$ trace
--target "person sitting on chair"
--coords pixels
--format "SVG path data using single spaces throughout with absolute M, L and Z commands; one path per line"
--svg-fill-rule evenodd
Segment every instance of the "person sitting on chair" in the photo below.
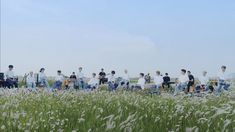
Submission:
M 75 72 L 72 72 L 72 74 L 69 79 L 70 80 L 69 84 L 69 88 L 75 88 L 76 83 L 77 79 Z
M 115 71 L 111 71 L 111 73 L 108 77 L 108 87 L 109 91 L 113 91 L 117 89 L 118 85 L 116 82 Z
M 104 84 L 105 84 L 106 80 L 106 73 L 105 73 L 103 68 L 102 68 L 100 73 L 99 74 L 99 85 Z
M 164 89 L 166 85 L 169 89 L 170 87 L 170 83 L 171 79 L 168 74 L 169 73 L 165 73 L 165 76 L 163 78 L 163 87 Z
M 28 88 L 32 88 L 33 90 L 36 86 L 36 82 L 34 77 L 34 73 L 31 71 L 28 75 L 26 79 L 27 87 Z
M 58 70 L 57 73 L 57 77 L 56 75 L 55 82 L 53 88 L 55 89 L 59 89 L 60 91 L 64 78 L 64 74 L 63 76 L 61 70 Z
M 48 81 L 47 82 L 47 77 L 45 73 L 45 68 L 41 68 L 38 75 L 39 81 L 39 86 L 41 87 L 50 88 Z
M 205 71 L 204 70 L 201 77 L 199 77 L 199 85 L 197 85 L 196 90 L 197 94 L 198 93 L 205 91 L 208 91 L 209 89 L 208 82 L 209 84 L 209 78 L 207 76 L 207 72 Z
M 81 67 L 79 67 L 79 71 L 77 75 L 78 83 L 78 85 L 80 89 L 84 89 L 85 87 L 85 82 L 84 81 L 85 77 L 82 71 L 84 69 Z
M 220 94 L 222 90 L 224 90 L 228 91 L 228 90 L 230 86 L 231 85 L 227 82 L 226 67 L 227 66 L 223 66 L 222 65 L 221 70 L 218 74 L 218 87 L 216 91 L 217 94 Z
M 130 78 L 127 70 L 126 71 L 125 69 L 124 74 L 122 78 L 123 80 L 121 82 L 121 86 L 124 86 L 124 88 L 129 89 Z
M 186 94 L 187 92 L 189 96 L 193 96 L 192 95 L 194 91 L 195 80 L 193 75 L 192 75 L 191 71 L 186 72 L 188 73 L 189 81 L 187 87 L 187 89 Z
M 18 88 L 18 79 L 15 75 L 13 70 L 14 66 L 13 65 L 9 65 L 9 67 L 7 68 L 9 68 L 7 72 L 5 73 L 6 79 L 6 86 L 9 88 L 13 88 L 14 87 Z
M 145 83 L 149 84 L 150 82 L 151 84 L 151 77 L 149 72 L 146 76 L 145 74 Z
M 161 73 L 162 72 L 158 71 L 157 70 L 156 75 L 154 78 L 155 87 L 158 93 L 160 94 L 160 89 L 163 83 L 163 76 L 162 78 Z
M 181 70 L 181 74 L 178 79 L 178 83 L 175 88 L 174 95 L 175 96 L 180 92 L 184 90 L 185 90 L 186 86 L 187 87 L 189 80 L 189 78 L 187 74 L 186 75 L 186 71 L 187 70 L 183 69 Z
M 89 89 L 93 90 L 98 88 L 99 82 L 99 81 L 96 77 L 96 73 L 94 73 L 93 72 L 92 77 L 88 82 L 87 90 L 88 89 Z
M 135 90 L 140 90 L 140 89 L 144 90 L 145 88 L 145 82 L 146 84 L 145 80 L 146 82 L 145 78 L 144 73 L 140 73 L 139 76 L 140 76 L 136 85 L 132 86 L 132 89 Z

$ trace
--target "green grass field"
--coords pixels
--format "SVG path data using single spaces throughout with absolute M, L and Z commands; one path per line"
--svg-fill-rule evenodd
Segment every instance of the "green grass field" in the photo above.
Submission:
M 0 132 L 19 131 L 38 131 L 42 132 L 46 131 L 83 132 L 102 132 L 106 131 L 111 132 L 133 132 L 180 131 L 215 131 L 235 131 L 235 94 L 233 91 L 228 94 L 220 96 L 222 97 L 211 96 L 200 98 L 199 97 L 189 98 L 181 96 L 173 97 L 169 95 L 155 96 L 151 97 L 142 93 L 138 93 L 121 91 L 113 93 L 103 91 L 90 93 L 86 92 L 66 91 L 55 93 L 49 93 L 45 92 L 35 93 L 30 92 L 20 89 L 19 91 L 13 90 L 7 91 L 3 89 L 0 93 L 0 109 L 1 113 L 0 118 Z

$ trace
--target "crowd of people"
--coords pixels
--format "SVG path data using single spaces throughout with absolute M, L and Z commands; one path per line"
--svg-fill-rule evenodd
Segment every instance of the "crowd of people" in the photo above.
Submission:
M 45 73 L 46 68 L 41 68 L 35 78 L 34 72 L 29 72 L 25 77 L 25 81 L 27 88 L 30 88 L 36 90 L 36 88 L 43 88 L 55 90 L 72 89 L 90 90 L 94 90 L 98 89 L 100 85 L 107 85 L 109 91 L 114 91 L 118 89 L 118 88 L 122 88 L 126 90 L 144 90 L 146 89 L 152 92 L 156 92 L 157 94 L 161 94 L 162 89 L 172 88 L 173 94 L 175 96 L 182 92 L 187 94 L 191 96 L 195 93 L 200 93 L 204 92 L 211 93 L 220 94 L 223 90 L 228 91 L 231 84 L 226 77 L 226 66 L 222 66 L 220 71 L 217 76 L 216 80 L 210 80 L 208 76 L 206 71 L 203 72 L 201 77 L 198 78 L 197 81 L 191 72 L 184 69 L 181 69 L 179 77 L 173 81 L 167 73 L 163 76 L 160 71 L 156 71 L 156 74 L 152 79 L 149 73 L 145 75 L 144 73 L 140 73 L 137 83 L 131 83 L 131 79 L 129 75 L 127 70 L 124 70 L 124 75 L 121 77 L 116 77 L 116 72 L 112 71 L 106 74 L 103 68 L 101 70 L 99 74 L 93 73 L 89 79 L 85 77 L 82 67 L 79 67 L 77 75 L 74 71 L 70 76 L 63 75 L 61 70 L 57 70 L 57 75 L 54 80 L 53 87 L 48 83 L 48 79 Z M 8 69 L 0 79 L 0 87 L 11 88 L 18 88 L 18 77 L 14 73 L 14 65 L 9 65 Z M 173 84 L 176 87 L 172 87 Z

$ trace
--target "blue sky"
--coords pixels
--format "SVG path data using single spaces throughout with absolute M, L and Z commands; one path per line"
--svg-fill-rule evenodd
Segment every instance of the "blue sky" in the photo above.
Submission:
M 84 67 L 85 72 L 89 77 L 92 72 L 98 72 L 102 66 L 108 71 L 115 69 L 119 75 L 122 74 L 124 69 L 128 69 L 132 76 L 136 76 L 140 72 L 149 72 L 153 74 L 157 70 L 164 72 L 168 72 L 174 76 L 178 75 L 180 69 L 185 68 L 190 70 L 196 75 L 200 75 L 203 70 L 209 71 L 210 75 L 215 75 L 221 65 L 227 65 L 229 72 L 235 72 L 235 23 L 235 0 L 229 0 L 224 1 L 218 0 L 197 0 L 193 1 L 183 0 L 166 0 L 162 1 L 152 0 L 142 1 L 144 0 L 67 0 L 42 0 L 38 1 L 34 0 L 1 0 L 1 42 L 2 46 L 1 57 L 1 66 L 3 71 L 7 70 L 7 66 L 11 64 L 15 65 L 15 71 L 19 74 L 23 74 L 31 70 L 37 71 L 42 67 L 46 67 L 48 75 L 55 75 L 57 69 L 62 69 L 65 74 L 69 74 L 73 71 L 77 71 L 79 66 Z

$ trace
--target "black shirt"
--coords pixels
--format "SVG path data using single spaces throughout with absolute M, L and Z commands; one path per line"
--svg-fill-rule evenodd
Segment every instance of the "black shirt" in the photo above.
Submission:
M 169 83 L 170 81 L 170 77 L 168 76 L 164 76 L 163 79 L 164 83 Z
M 99 74 L 100 78 L 105 78 L 106 74 L 105 72 L 100 72 Z
M 193 75 L 189 75 L 189 81 L 188 85 L 191 86 L 193 86 L 195 82 L 195 80 Z
M 71 74 L 70 79 L 77 79 L 76 75 L 72 75 Z

